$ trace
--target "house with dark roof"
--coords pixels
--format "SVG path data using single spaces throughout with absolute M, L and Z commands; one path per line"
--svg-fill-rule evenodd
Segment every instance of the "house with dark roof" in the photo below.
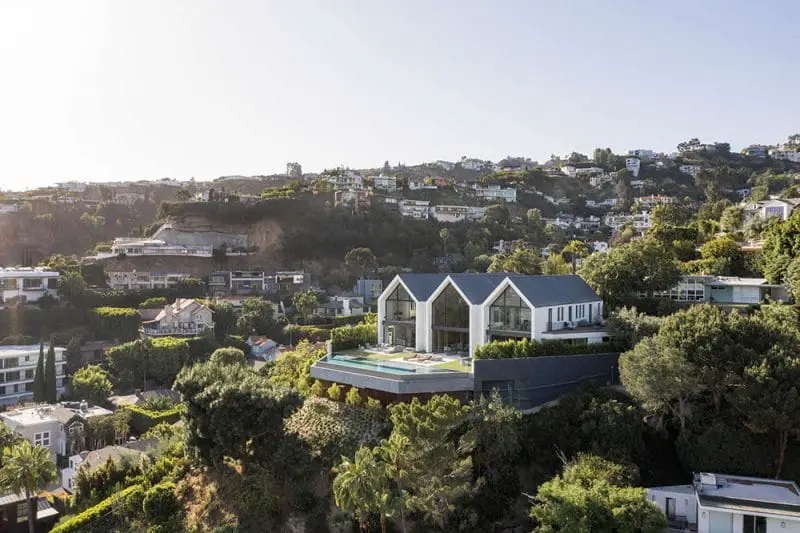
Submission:
M 670 530 L 689 530 L 701 533 L 766 533 L 779 531 L 788 533 L 800 531 L 800 488 L 792 481 L 710 473 L 695 474 L 692 484 L 655 487 L 647 489 L 648 499 L 660 508 L 666 515 L 670 524 Z
M 535 276 L 501 273 L 462 273 L 458 274 L 400 274 L 393 279 L 378 299 L 378 342 L 385 345 L 406 347 L 422 352 L 446 353 L 453 352 L 471 356 L 476 348 L 490 341 L 527 338 L 535 340 L 561 340 L 576 343 L 600 343 L 607 334 L 601 324 L 603 309 L 602 299 L 577 275 Z
M 29 529 L 27 512 L 29 503 L 23 494 L 6 493 L 0 495 L 0 532 L 7 533 L 28 533 Z M 58 511 L 51 506 L 46 497 L 37 496 L 35 500 L 37 508 L 35 519 L 35 532 L 50 531 L 57 520 L 59 515 Z

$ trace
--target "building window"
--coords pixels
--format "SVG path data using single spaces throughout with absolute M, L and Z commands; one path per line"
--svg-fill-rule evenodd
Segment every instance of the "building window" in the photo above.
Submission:
M 399 285 L 388 297 L 386 301 L 386 315 L 385 319 L 391 321 L 402 321 L 415 319 L 416 313 L 416 304 L 402 285 Z
M 0 289 L 5 290 L 15 290 L 18 288 L 17 279 L 2 279 L 0 282 Z
M 18 371 L 14 371 L 12 372 L 7 372 L 5 376 L 5 380 L 6 382 L 19 381 L 20 379 L 20 372 Z
M 79 422 L 74 422 L 68 426 L 68 431 L 70 435 L 75 435 L 80 433 L 83 429 L 83 424 Z
M 560 322 L 561 320 L 562 322 L 564 318 L 564 314 L 563 307 L 558 307 L 557 310 L 557 315 L 556 320 Z
M 17 523 L 22 523 L 27 521 L 28 500 L 17 504 L 17 520 L 16 518 Z
M 37 278 L 23 278 L 23 289 L 42 289 L 42 280 Z
M 767 533 L 766 518 L 761 516 L 743 515 L 743 533 Z
M 49 447 L 50 443 L 50 432 L 44 432 L 40 433 L 34 433 L 34 445 L 38 446 L 42 446 Z
M 32 379 L 34 376 L 34 371 L 30 369 L 29 370 L 25 370 L 25 379 Z
M 531 320 L 531 310 L 513 289 L 509 287 L 493 302 L 490 308 L 490 328 L 498 330 L 519 331 L 530 332 Z
M 12 358 L 7 358 L 3 360 L 3 368 L 14 368 L 19 366 L 19 359 L 16 357 L 10 357 Z

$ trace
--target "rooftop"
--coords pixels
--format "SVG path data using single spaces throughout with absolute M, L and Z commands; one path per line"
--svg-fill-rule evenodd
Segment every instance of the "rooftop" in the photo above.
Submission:
M 695 484 L 697 488 L 698 497 L 702 503 L 713 503 L 718 507 L 724 507 L 728 505 L 740 507 L 749 505 L 753 507 L 766 506 L 777 506 L 800 514 L 800 488 L 792 481 L 708 473 L 702 473 L 695 476 Z
M 35 344 L 31 345 L 16 345 L 0 346 L 0 357 L 7 357 L 22 356 L 34 354 L 38 357 L 40 348 L 39 344 Z M 57 356 L 66 350 L 67 348 L 55 346 L 54 349 Z M 44 348 L 45 353 L 47 353 L 49 345 L 45 343 Z
M 52 422 L 57 421 L 63 423 L 67 422 L 76 415 L 85 418 L 96 416 L 111 415 L 112 411 L 99 407 L 77 402 L 63 402 L 53 405 L 49 405 L 43 404 L 21 409 L 11 410 L 1 414 L 0 415 L 8 424 L 15 426 L 31 426 L 46 422 Z
M 11 267 L 7 268 L 0 268 L 0 278 L 17 277 L 38 277 L 42 278 L 53 277 L 59 277 L 59 272 L 40 267 Z

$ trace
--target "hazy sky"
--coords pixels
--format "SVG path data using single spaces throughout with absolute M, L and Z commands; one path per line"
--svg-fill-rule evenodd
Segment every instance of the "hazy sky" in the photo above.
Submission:
M 343 164 L 353 167 L 378 166 L 386 160 L 413 163 L 438 159 L 455 160 L 465 155 L 496 160 L 510 154 L 544 160 L 550 155 L 610 146 L 616 151 L 645 148 L 669 151 L 689 137 L 730 142 L 735 150 L 751 142 L 775 143 L 800 130 L 799 1 L 734 0 L 625 1 L 567 0 L 369 0 L 201 1 L 197 0 L 55 1 L 0 0 L 0 188 L 22 188 L 69 179 L 112 180 L 170 177 L 206 179 L 233 174 L 264 174 L 284 171 L 286 161 L 299 161 L 307 172 Z

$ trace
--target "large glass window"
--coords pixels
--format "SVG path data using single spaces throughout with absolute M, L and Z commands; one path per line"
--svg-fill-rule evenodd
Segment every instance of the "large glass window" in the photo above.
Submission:
M 10 279 L 6 278 L 0 280 L 0 289 L 7 290 L 16 290 L 18 287 L 17 283 L 17 279 Z
M 398 284 L 398 286 L 389 296 L 386 301 L 386 314 L 385 319 L 388 321 L 405 321 L 414 320 L 416 316 L 416 305 L 414 301 L 410 296 L 403 286 Z
M 457 291 L 452 285 L 448 285 L 433 303 L 433 327 L 457 328 L 465 330 L 469 328 L 469 307 Z
M 767 529 L 766 518 L 761 516 L 743 515 L 743 533 L 766 533 Z
M 23 278 L 23 289 L 38 289 L 42 288 L 42 280 L 38 278 Z
M 494 301 L 490 307 L 490 329 L 500 330 L 530 332 L 531 328 L 531 310 L 521 299 L 513 289 L 509 287 Z

